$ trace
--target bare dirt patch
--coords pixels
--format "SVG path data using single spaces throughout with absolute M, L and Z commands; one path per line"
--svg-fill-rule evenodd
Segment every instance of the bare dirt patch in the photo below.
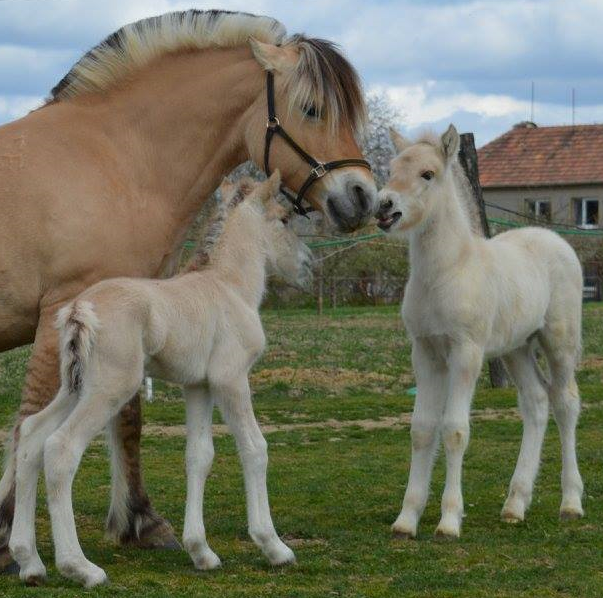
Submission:
M 264 369 L 251 375 L 252 385 L 269 385 L 281 382 L 296 386 L 318 386 L 328 388 L 330 392 L 342 390 L 349 387 L 381 387 L 385 385 L 392 385 L 397 382 L 404 383 L 411 383 L 413 379 L 411 375 L 399 377 L 373 372 L 363 372 L 355 370 L 339 368 L 317 368 L 281 367 L 283 368 Z

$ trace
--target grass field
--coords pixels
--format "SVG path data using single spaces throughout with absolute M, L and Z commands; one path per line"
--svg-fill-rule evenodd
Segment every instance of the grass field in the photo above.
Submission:
M 466 513 L 462 538 L 455 542 L 436 541 L 432 535 L 439 518 L 439 501 L 443 483 L 442 459 L 438 459 L 429 503 L 416 541 L 393 540 L 388 529 L 398 513 L 409 467 L 410 443 L 407 422 L 413 399 L 405 391 L 413 385 L 408 343 L 400 325 L 397 308 L 354 308 L 338 310 L 319 318 L 309 311 L 265 312 L 264 319 L 270 346 L 253 373 L 256 412 L 266 432 L 270 452 L 269 485 L 273 515 L 278 530 L 297 553 L 298 565 L 283 569 L 272 569 L 247 537 L 242 475 L 232 439 L 217 426 L 216 458 L 206 491 L 206 526 L 210 543 L 223 560 L 222 569 L 209 573 L 196 572 L 185 552 L 150 552 L 116 547 L 102 538 L 108 502 L 109 476 L 104 444 L 99 439 L 87 452 L 74 486 L 74 501 L 80 539 L 88 557 L 107 570 L 112 585 L 88 592 L 62 579 L 54 568 L 47 514 L 42 502 L 38 518 L 40 552 L 50 571 L 46 587 L 25 589 L 16 578 L 0 577 L 0 596 L 99 596 L 332 597 L 586 597 L 603 597 L 603 305 L 585 307 L 583 364 L 578 376 L 584 404 L 578 436 L 580 465 L 585 484 L 585 519 L 575 522 L 559 523 L 560 477 L 559 441 L 553 424 L 548 429 L 533 505 L 524 524 L 509 526 L 498 519 L 518 451 L 521 434 L 514 391 L 488 389 L 484 379 L 475 399 L 471 441 L 465 461 L 464 490 Z M 158 383 L 156 401 L 145 406 L 144 468 L 148 488 L 157 511 L 168 517 L 181 534 L 184 510 L 184 409 L 178 389 Z M 8 429 L 17 406 L 28 352 L 25 348 L 0 357 L 0 428 Z

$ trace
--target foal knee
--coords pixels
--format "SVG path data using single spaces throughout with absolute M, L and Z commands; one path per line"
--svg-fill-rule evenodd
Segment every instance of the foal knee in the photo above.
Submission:
M 445 421 L 442 430 L 442 440 L 447 451 L 456 452 L 463 452 L 467 447 L 469 439 L 469 425 L 467 422 L 453 421 Z
M 413 418 L 411 425 L 411 436 L 412 446 L 414 450 L 422 450 L 432 447 L 437 437 L 438 428 L 436 420 L 418 419 Z
M 68 438 L 63 433 L 55 432 L 46 441 L 44 447 L 44 465 L 47 490 L 49 497 L 56 493 L 63 484 L 74 476 L 77 467 L 78 459 L 77 455 Z

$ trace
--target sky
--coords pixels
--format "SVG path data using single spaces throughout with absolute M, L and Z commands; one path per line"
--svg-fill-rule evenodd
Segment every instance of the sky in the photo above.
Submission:
M 580 124 L 603 122 L 603 0 L 215 0 L 211 1 L 151 0 L 0 0 L 0 124 L 22 116 L 37 105 L 82 53 L 127 22 L 173 10 L 219 8 L 265 14 L 278 18 L 290 33 L 300 32 L 337 41 L 360 73 L 368 93 L 384 93 L 397 108 L 400 129 L 409 135 L 426 128 L 442 131 L 452 121 L 461 132 L 474 131 L 478 147 L 506 131 L 516 123 L 531 118 L 531 83 L 535 88 L 534 119 L 538 125 L 572 124 L 571 93 L 575 89 L 575 123 Z

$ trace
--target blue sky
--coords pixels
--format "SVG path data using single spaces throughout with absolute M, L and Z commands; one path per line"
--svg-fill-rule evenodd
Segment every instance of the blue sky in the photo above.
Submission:
M 571 123 L 570 90 L 576 89 L 576 123 L 603 122 L 603 0 L 306 0 L 302 1 L 248 0 L 181 1 L 173 0 L 0 0 L 0 123 L 17 118 L 36 106 L 82 53 L 124 23 L 167 11 L 191 8 L 221 8 L 267 14 L 282 20 L 290 33 L 299 32 L 329 38 L 339 43 L 359 70 L 370 93 L 386 93 L 400 112 L 400 128 L 409 133 L 427 127 L 442 129 L 452 121 L 463 131 L 474 131 L 479 145 L 483 144 L 530 115 L 530 85 L 535 81 L 535 121 L 541 125 Z

